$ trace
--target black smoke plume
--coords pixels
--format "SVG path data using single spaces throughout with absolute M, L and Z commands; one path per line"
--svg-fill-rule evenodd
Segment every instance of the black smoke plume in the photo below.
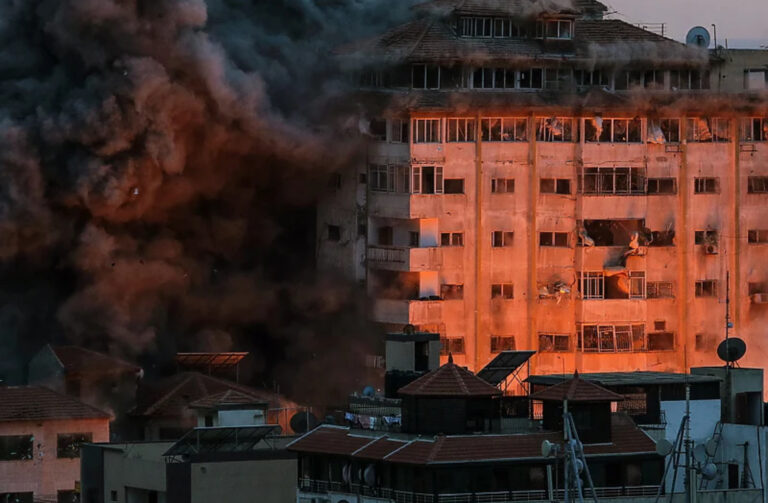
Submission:
M 332 55 L 335 46 L 376 34 L 408 12 L 408 2 L 376 0 L 7 0 L 0 4 L 0 344 L 7 371 L 48 342 L 77 344 L 137 359 L 161 368 L 177 350 L 249 350 L 255 355 L 255 378 L 283 383 L 283 389 L 300 401 L 345 391 L 370 349 L 366 340 L 365 308 L 355 287 L 317 273 L 313 267 L 316 235 L 313 207 L 331 172 L 360 161 L 360 143 L 350 124 L 356 125 L 356 106 L 343 98 L 348 86 Z

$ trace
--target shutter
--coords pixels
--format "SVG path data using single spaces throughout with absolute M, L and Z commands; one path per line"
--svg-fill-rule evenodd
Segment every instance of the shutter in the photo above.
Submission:
M 412 167 L 413 173 L 413 187 L 412 191 L 415 195 L 421 193 L 421 168 L 417 166 Z
M 443 179 L 443 167 L 434 167 L 435 179 L 435 194 L 444 194 Z

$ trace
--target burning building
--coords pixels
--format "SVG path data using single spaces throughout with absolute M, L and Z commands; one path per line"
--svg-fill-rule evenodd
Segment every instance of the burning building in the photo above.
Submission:
M 337 173 L 318 217 L 319 263 L 367 283 L 374 320 L 391 328 L 412 324 L 419 330 L 440 333 L 444 362 L 450 351 L 457 363 L 478 371 L 502 349 L 535 350 L 531 372 L 644 370 L 673 371 L 716 363 L 715 346 L 723 336 L 727 297 L 736 332 L 749 343 L 748 365 L 760 365 L 768 351 L 762 332 L 768 312 L 766 203 L 768 195 L 768 108 L 764 99 L 766 52 L 714 50 L 678 42 L 619 20 L 605 18 L 606 6 L 594 0 L 554 1 L 436 0 L 415 7 L 413 21 L 341 52 L 360 77 L 359 99 L 368 105 L 359 129 L 370 140 L 366 165 L 360 164 L 354 173 Z

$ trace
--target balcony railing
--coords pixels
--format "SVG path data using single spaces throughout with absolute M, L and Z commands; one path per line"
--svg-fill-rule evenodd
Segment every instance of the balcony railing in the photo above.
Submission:
M 404 264 L 406 262 L 408 255 L 408 249 L 404 248 L 373 246 L 368 246 L 368 261 L 374 263 L 381 263 L 379 262 Z
M 367 260 L 369 265 L 375 268 L 398 271 L 421 271 L 438 270 L 441 265 L 441 249 L 438 247 L 405 247 L 383 246 L 368 246 Z

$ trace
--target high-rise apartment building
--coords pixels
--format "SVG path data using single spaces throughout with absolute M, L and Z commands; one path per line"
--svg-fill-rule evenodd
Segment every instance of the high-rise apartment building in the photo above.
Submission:
M 414 20 L 356 47 L 351 59 L 359 63 L 360 97 L 369 114 L 361 130 L 370 140 L 367 163 L 352 173 L 336 173 L 318 214 L 318 263 L 366 282 L 372 302 L 372 318 L 398 329 L 407 324 L 442 335 L 444 357 L 451 351 L 455 362 L 479 371 L 499 350 L 536 349 L 531 372 L 658 370 L 680 371 L 694 365 L 718 364 L 715 348 L 725 335 L 726 297 L 730 298 L 731 335 L 743 338 L 749 346 L 744 364 L 762 366 L 768 353 L 768 103 L 765 99 L 767 51 L 712 50 L 683 44 L 619 20 L 603 18 L 606 7 L 595 0 L 578 0 L 554 9 L 526 0 L 435 0 L 414 9 Z

